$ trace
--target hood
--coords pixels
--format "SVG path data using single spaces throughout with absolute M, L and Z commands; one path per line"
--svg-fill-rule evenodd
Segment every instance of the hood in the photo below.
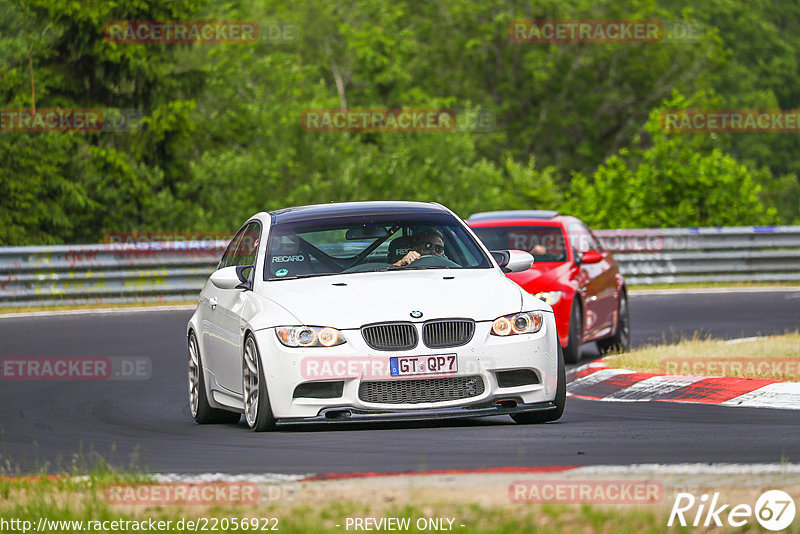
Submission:
M 388 321 L 423 321 L 440 318 L 470 318 L 478 321 L 493 320 L 499 316 L 521 311 L 522 296 L 520 287 L 495 269 L 455 270 L 438 270 L 399 272 L 361 273 L 265 282 L 260 284 L 257 290 L 260 295 L 280 305 L 296 317 L 303 324 L 314 326 L 329 326 L 341 329 L 358 328 L 365 324 Z M 422 318 L 411 318 L 411 311 L 422 311 Z
M 565 262 L 559 263 L 550 262 L 546 263 L 534 264 L 531 269 L 518 273 L 511 273 L 507 276 L 527 291 L 531 293 L 554 290 L 561 290 L 565 285 L 569 285 L 570 277 L 570 272 L 573 266 L 570 262 Z

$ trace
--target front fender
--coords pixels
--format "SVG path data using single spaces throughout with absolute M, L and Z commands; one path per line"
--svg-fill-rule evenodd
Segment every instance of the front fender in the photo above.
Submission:
M 242 311 L 243 325 L 246 329 L 254 332 L 277 326 L 288 325 L 301 325 L 303 324 L 297 317 L 275 301 L 253 292 L 246 301 L 245 305 Z

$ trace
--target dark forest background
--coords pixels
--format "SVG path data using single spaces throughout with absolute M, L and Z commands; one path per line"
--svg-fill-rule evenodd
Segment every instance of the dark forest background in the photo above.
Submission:
M 366 199 L 403 199 L 441 202 L 466 218 L 471 212 L 496 209 L 559 209 L 600 228 L 800 224 L 800 137 L 795 134 L 664 134 L 658 116 L 663 109 L 800 109 L 800 4 L 795 0 L 704 0 L 637 0 L 515 1 L 394 1 L 54 0 L 0 1 L 0 109 L 41 108 L 120 108 L 141 111 L 137 129 L 129 132 L 45 133 L 0 132 L 0 245 L 99 242 L 108 231 L 233 231 L 254 212 L 299 204 Z M 492 113 L 496 126 L 489 132 L 308 132 L 300 126 L 304 109 L 349 108 L 457 108 Z M 655 19 L 684 23 L 700 30 L 693 39 L 634 44 L 538 44 L 509 42 L 508 27 L 513 19 Z M 298 30 L 293 39 L 262 39 L 253 44 L 129 45 L 104 41 L 104 24 L 116 20 L 255 20 L 264 29 L 287 23 Z

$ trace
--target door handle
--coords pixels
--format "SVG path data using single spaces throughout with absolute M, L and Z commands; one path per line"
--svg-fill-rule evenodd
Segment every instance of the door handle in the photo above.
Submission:
M 213 310 L 217 307 L 218 301 L 219 300 L 215 297 L 211 297 L 209 300 L 209 304 L 210 304 L 212 310 Z

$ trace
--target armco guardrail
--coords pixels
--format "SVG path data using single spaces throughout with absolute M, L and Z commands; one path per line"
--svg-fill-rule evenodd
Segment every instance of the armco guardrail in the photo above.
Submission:
M 218 261 L 227 243 L 216 241 L 183 241 L 30 247 L 0 247 L 0 306 L 45 305 L 57 303 L 90 303 L 188 300 L 195 297 Z M 663 229 L 601 230 L 594 233 L 614 255 L 629 284 L 643 284 L 692 282 L 775 281 L 800 281 L 800 226 L 742 227 Z
M 185 300 L 195 297 L 217 264 L 227 244 L 225 240 L 183 241 L 23 247 L 0 247 L 0 306 L 45 305 L 57 303 L 72 304 L 149 301 L 149 302 Z
M 612 251 L 628 284 L 635 284 L 758 281 L 800 281 L 800 226 L 768 226 L 764 227 L 739 227 L 660 229 L 604 230 L 594 232 L 606 248 Z

